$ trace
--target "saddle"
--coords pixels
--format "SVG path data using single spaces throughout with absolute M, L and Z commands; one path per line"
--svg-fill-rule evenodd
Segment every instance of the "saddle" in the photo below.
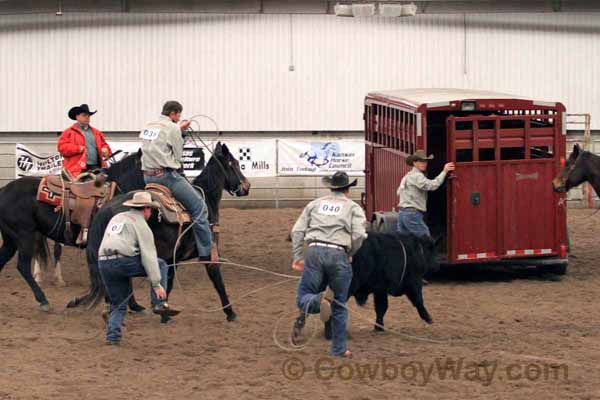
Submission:
M 183 225 L 188 224 L 192 222 L 192 217 L 183 205 L 179 201 L 175 199 L 170 189 L 164 185 L 153 183 L 145 185 L 145 190 L 151 194 L 152 199 L 160 204 L 159 213 L 159 221 L 163 220 L 170 224 L 179 224 L 179 231 L 178 235 L 181 235 L 183 229 Z M 213 251 L 218 253 L 220 230 L 218 223 L 214 223 L 209 226 L 213 237 Z
M 159 220 L 163 219 L 170 224 L 179 224 L 180 226 L 186 224 L 191 223 L 192 219 L 190 214 L 181 203 L 174 198 L 170 189 L 162 184 L 150 183 L 145 186 L 145 190 L 151 194 L 153 200 L 159 203 L 161 207 L 159 209 Z
M 50 175 L 42 179 L 38 188 L 37 200 L 41 201 L 55 206 L 55 212 L 63 211 L 65 221 L 65 240 L 70 240 L 72 233 L 71 224 L 81 225 L 81 230 L 76 240 L 75 245 L 84 246 L 87 242 L 88 230 L 94 215 L 100 207 L 112 199 L 116 186 L 115 182 L 110 183 L 106 181 L 106 176 L 102 174 L 97 175 L 87 172 L 82 174 L 75 178 L 64 169 L 60 175 Z

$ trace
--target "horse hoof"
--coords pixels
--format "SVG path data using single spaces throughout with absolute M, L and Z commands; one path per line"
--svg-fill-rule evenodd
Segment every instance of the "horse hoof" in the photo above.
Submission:
M 67 303 L 66 308 L 73 308 L 77 307 L 79 303 L 77 298 L 73 298 Z
M 237 317 L 237 314 L 233 311 L 227 315 L 227 321 L 230 322 L 236 321 Z
M 130 311 L 134 312 L 135 313 L 142 313 L 146 308 L 136 303 L 132 304 L 130 304 L 129 307 Z
M 44 312 L 50 312 L 51 310 L 50 304 L 46 303 L 47 304 L 41 304 L 40 306 L 40 310 Z
M 63 280 L 59 280 L 56 282 L 56 286 L 59 287 L 63 288 L 67 286 L 65 282 Z
M 383 332 L 386 330 L 383 327 L 376 325 L 373 330 L 375 332 Z

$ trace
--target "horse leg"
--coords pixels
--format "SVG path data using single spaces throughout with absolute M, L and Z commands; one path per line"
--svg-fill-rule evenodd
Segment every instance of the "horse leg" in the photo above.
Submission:
M 4 267 L 12 258 L 16 252 L 17 248 L 13 241 L 9 239 L 7 235 L 3 235 L 3 243 L 0 249 L 0 272 Z
M 56 281 L 56 284 L 60 287 L 64 287 L 67 285 L 66 284 L 63 278 L 62 272 L 61 261 L 60 261 L 62 253 L 62 246 L 59 242 L 55 242 L 54 247 L 55 270 L 55 272 L 54 276 Z
M 205 267 L 209 277 L 211 280 L 220 298 L 222 306 L 224 311 L 227 316 L 227 321 L 232 321 L 236 320 L 237 316 L 230 304 L 222 277 L 219 265 L 217 264 L 206 264 Z
M 146 309 L 137 302 L 133 293 L 133 283 L 131 277 L 129 280 L 129 290 L 128 295 L 130 295 L 130 297 L 128 301 L 128 306 L 131 311 L 137 313 L 143 312 Z
M 374 327 L 374 331 L 380 331 L 378 332 L 384 331 L 384 316 L 387 311 L 388 307 L 388 295 L 386 291 L 376 291 L 374 294 L 374 304 L 376 315 L 376 324 Z
M 40 264 L 36 257 L 33 261 L 33 276 L 36 282 L 36 283 L 41 284 L 43 281 L 43 272 L 40 265 Z
M 20 273 L 32 290 L 35 298 L 40 304 L 41 310 L 46 312 L 50 311 L 49 303 L 44 293 L 33 277 L 31 269 L 31 265 L 33 249 L 32 241 L 23 241 L 23 243 L 19 249 L 17 268 Z
M 432 319 L 426 308 L 424 304 L 422 293 L 422 285 L 411 285 L 407 290 L 406 294 L 413 305 L 417 310 L 421 319 L 422 319 L 429 324 L 433 323 Z

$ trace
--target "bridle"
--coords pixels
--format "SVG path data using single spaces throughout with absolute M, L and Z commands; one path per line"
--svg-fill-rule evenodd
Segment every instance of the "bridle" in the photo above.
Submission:
M 225 167 L 220 159 L 216 156 L 214 152 L 203 140 L 199 135 L 196 135 L 196 131 L 194 131 L 191 127 L 186 130 L 187 136 L 189 136 L 198 148 L 204 147 L 207 151 L 211 153 L 212 157 L 217 163 L 227 181 L 228 174 Z M 239 182 L 235 190 L 228 189 L 230 188 L 228 187 L 224 189 L 232 196 L 236 195 L 240 196 L 244 189 L 243 186 L 243 179 L 242 177 L 236 168 L 231 168 L 236 177 Z M 199 116 L 206 117 L 202 115 L 196 115 L 190 118 L 191 121 L 197 123 L 193 118 Z M 205 117 L 211 120 L 213 118 Z M 201 144 L 201 147 L 198 143 L 198 140 Z

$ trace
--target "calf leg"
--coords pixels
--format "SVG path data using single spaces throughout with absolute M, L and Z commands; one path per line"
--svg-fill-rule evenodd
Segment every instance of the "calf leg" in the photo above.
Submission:
M 386 291 L 378 291 L 374 293 L 374 304 L 376 315 L 376 324 L 374 327 L 374 331 L 384 331 L 384 316 L 387 311 L 388 307 L 388 296 Z
M 431 317 L 424 305 L 422 293 L 422 284 L 413 284 L 407 289 L 406 294 L 413 305 L 417 310 L 421 319 L 422 319 L 429 324 L 432 324 L 433 322 Z

